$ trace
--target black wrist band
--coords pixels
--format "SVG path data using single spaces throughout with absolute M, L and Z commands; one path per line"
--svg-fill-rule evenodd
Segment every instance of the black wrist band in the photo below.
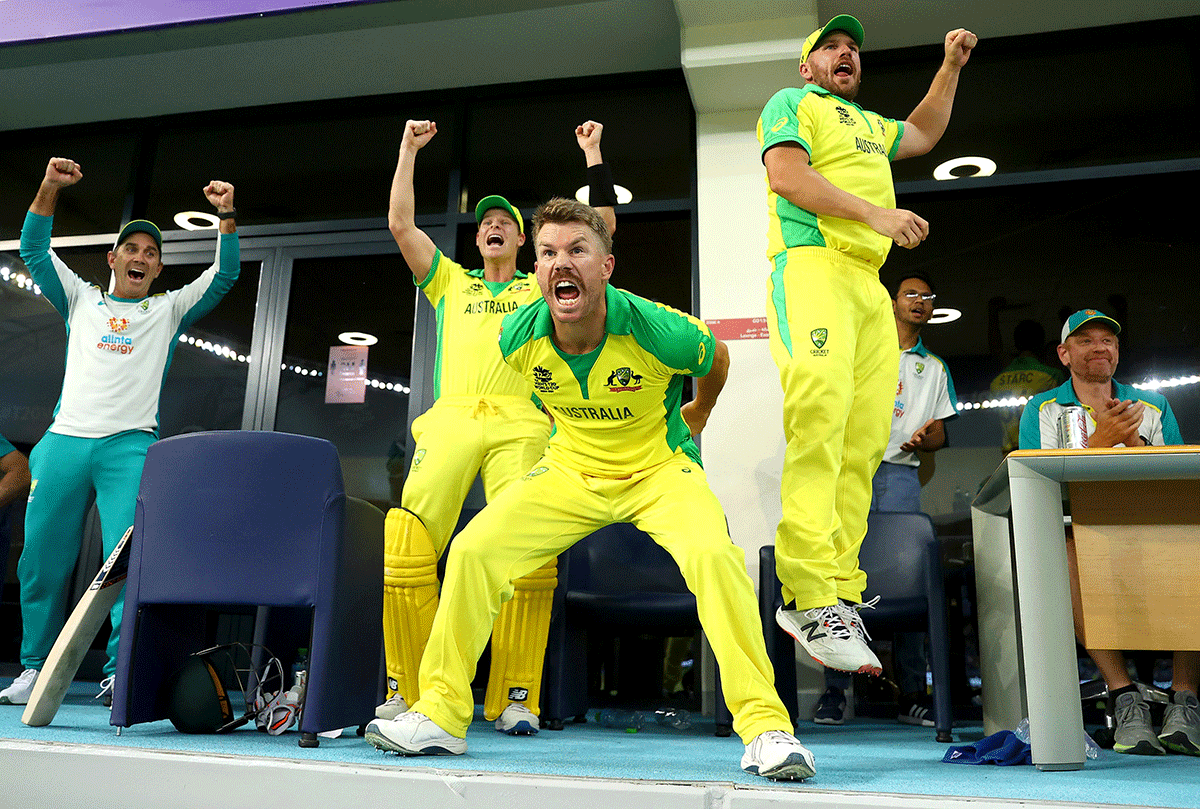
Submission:
M 603 162 L 592 166 L 587 167 L 587 179 L 589 187 L 589 204 L 593 207 L 615 206 L 618 202 L 610 167 L 607 163 Z
M 219 220 L 223 220 L 232 219 L 236 218 L 236 209 L 232 209 L 226 212 L 218 211 L 216 215 Z

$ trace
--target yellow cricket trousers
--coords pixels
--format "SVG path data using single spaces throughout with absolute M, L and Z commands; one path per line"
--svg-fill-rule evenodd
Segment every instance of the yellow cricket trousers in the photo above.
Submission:
M 870 483 L 887 446 L 899 368 L 898 334 L 888 294 L 879 281 L 876 267 L 824 247 L 792 248 L 776 257 L 769 283 L 768 320 L 771 352 L 779 371 L 784 394 L 783 417 L 786 445 L 782 474 L 782 519 L 777 529 L 775 555 L 785 603 L 795 600 L 797 610 L 830 605 L 838 598 L 859 602 L 867 580 L 858 566 L 858 552 L 865 534 L 872 489 Z
M 501 603 L 513 595 L 512 581 L 538 568 L 598 528 L 617 522 L 630 522 L 647 533 L 674 557 L 690 590 L 696 595 L 699 617 L 720 666 L 725 698 L 734 716 L 734 729 L 745 742 L 768 730 L 791 730 L 791 723 L 775 691 L 771 664 L 766 654 L 753 586 L 746 571 L 744 553 L 728 538 L 723 512 L 700 467 L 680 452 L 673 459 L 620 480 L 584 475 L 545 458 L 485 509 L 457 537 L 449 555 L 441 601 L 420 670 L 421 699 L 413 706 L 451 734 L 464 738 L 474 712 L 470 681 Z
M 550 431 L 550 420 L 529 399 L 517 397 L 497 397 L 457 396 L 440 398 L 431 408 L 415 420 L 412 427 L 416 448 L 402 494 L 402 507 L 418 516 L 428 531 L 439 556 L 445 549 L 459 516 L 462 505 L 477 474 L 481 474 L 488 503 L 532 467 L 545 450 Z

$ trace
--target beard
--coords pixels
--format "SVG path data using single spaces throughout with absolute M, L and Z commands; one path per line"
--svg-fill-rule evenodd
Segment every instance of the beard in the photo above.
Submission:
M 840 86 L 835 82 L 835 78 L 832 73 L 823 73 L 819 75 L 814 73 L 813 83 L 814 83 L 831 93 L 847 101 L 853 101 L 856 97 L 859 91 L 861 83 L 861 75 L 854 75 L 852 84 L 848 87 Z

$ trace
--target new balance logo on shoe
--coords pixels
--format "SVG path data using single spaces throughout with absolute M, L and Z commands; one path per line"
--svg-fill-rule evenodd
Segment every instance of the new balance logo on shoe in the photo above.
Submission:
M 819 621 L 813 621 L 801 627 L 802 631 L 806 632 L 806 641 L 811 642 L 827 636 L 826 632 L 818 632 L 823 628 L 823 623 Z

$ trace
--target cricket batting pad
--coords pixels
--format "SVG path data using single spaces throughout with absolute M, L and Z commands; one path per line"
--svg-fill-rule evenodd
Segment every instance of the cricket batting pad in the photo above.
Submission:
M 418 675 L 422 655 L 430 634 L 438 603 L 437 554 L 430 536 L 420 519 L 408 510 L 394 508 L 388 511 L 385 523 L 383 624 L 389 697 L 398 692 L 411 706 L 419 696 Z
M 491 664 L 484 704 L 485 718 L 495 720 L 511 702 L 522 703 L 536 715 L 540 715 L 540 691 L 554 592 L 557 582 L 557 561 L 556 557 L 541 568 L 514 582 L 514 596 L 502 606 L 493 628 L 491 647 Z

